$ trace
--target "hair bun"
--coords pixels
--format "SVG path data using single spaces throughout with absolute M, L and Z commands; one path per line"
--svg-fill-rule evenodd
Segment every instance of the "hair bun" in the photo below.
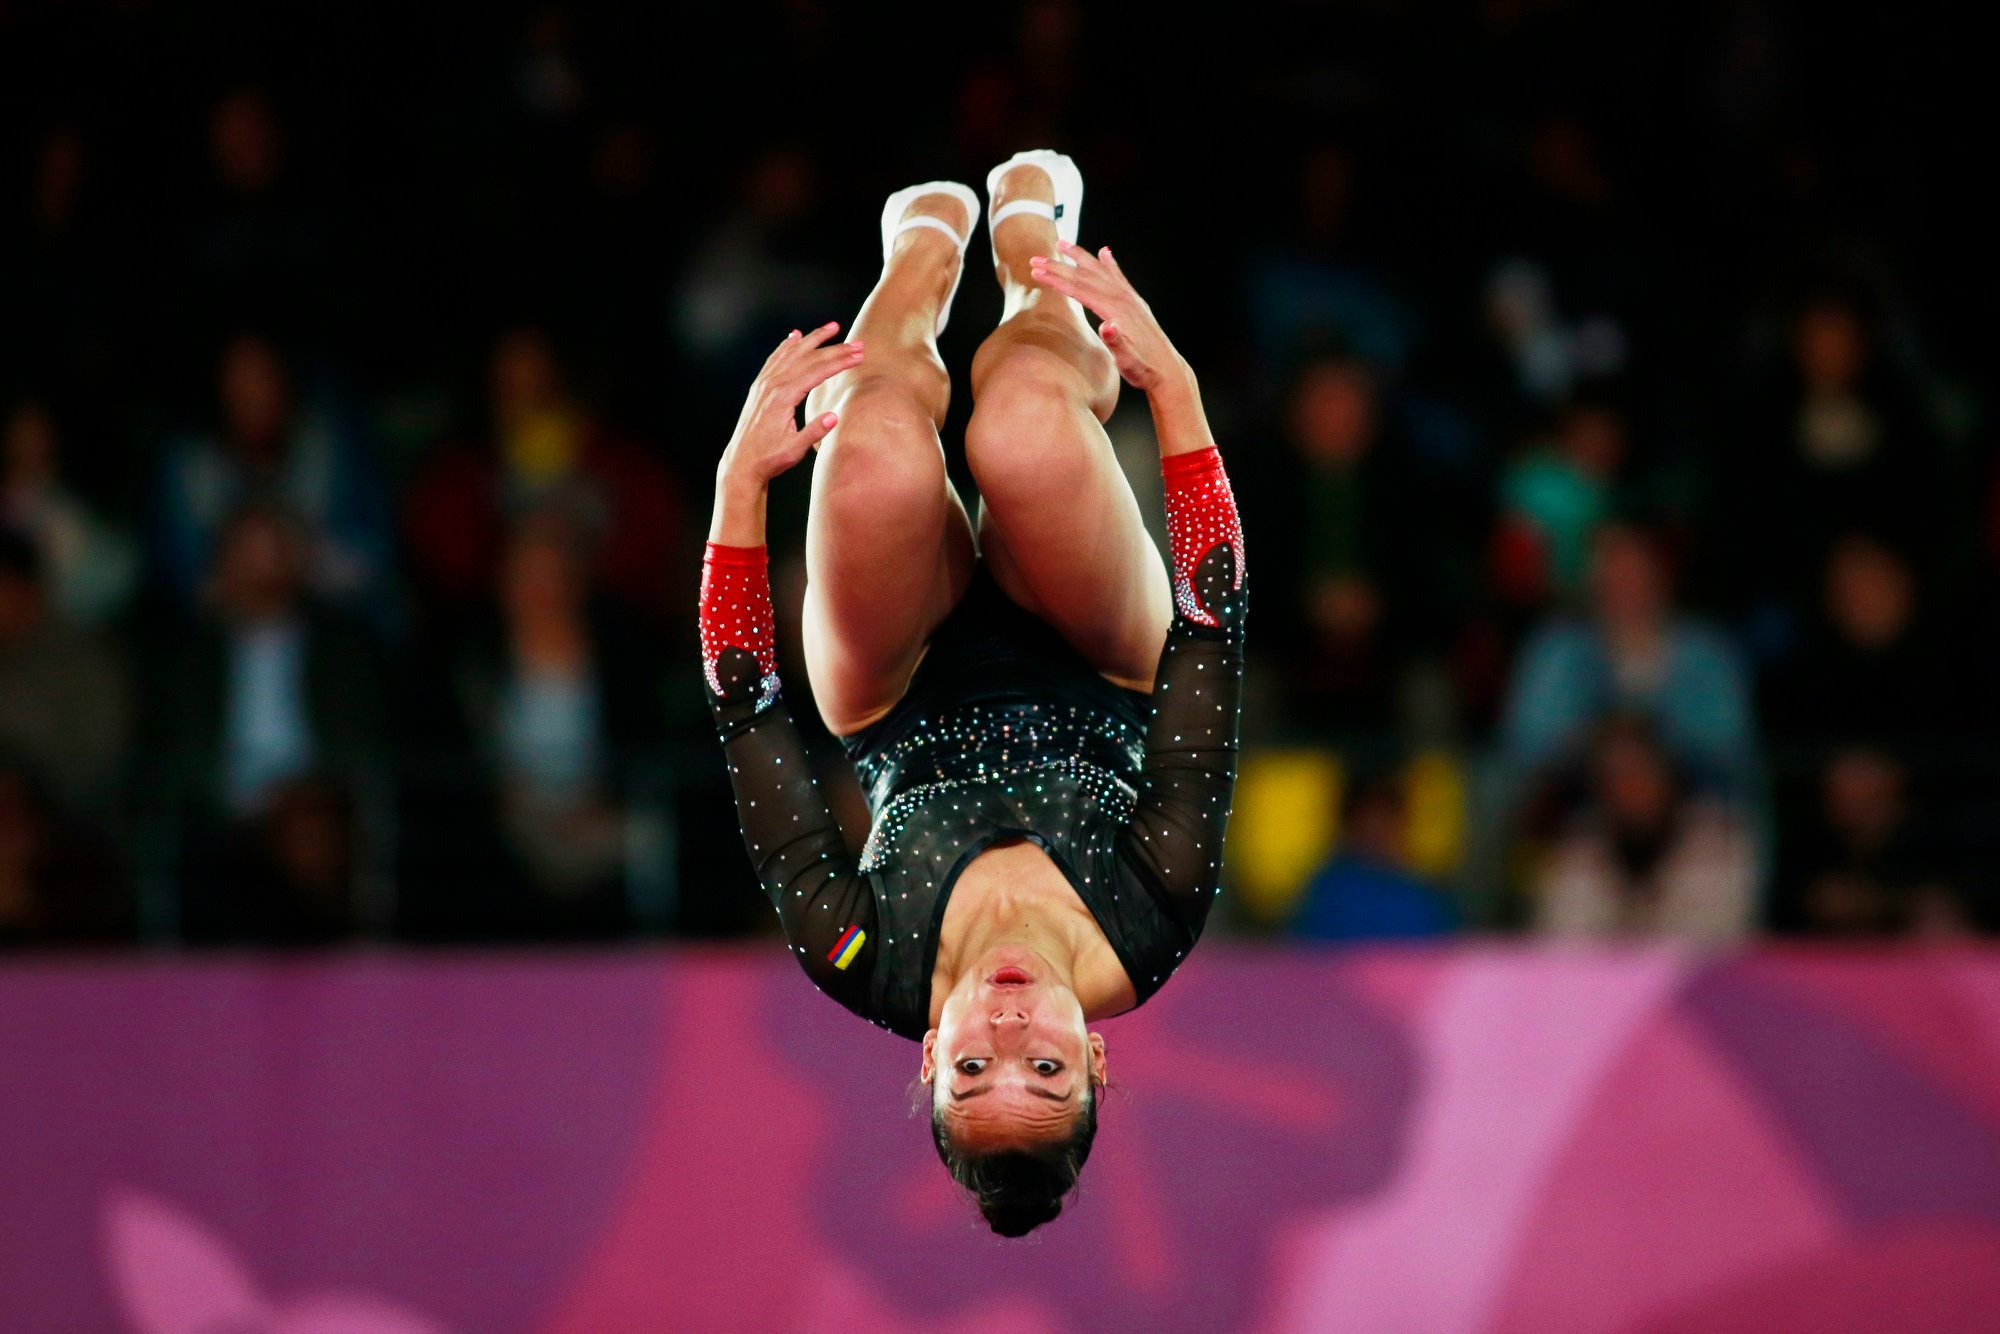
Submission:
M 1008 1197 L 981 1201 L 981 1212 L 994 1232 L 1004 1237 L 1014 1238 L 1022 1236 L 1059 1216 L 1062 1211 L 1062 1201 L 1059 1194 L 1037 1198 Z

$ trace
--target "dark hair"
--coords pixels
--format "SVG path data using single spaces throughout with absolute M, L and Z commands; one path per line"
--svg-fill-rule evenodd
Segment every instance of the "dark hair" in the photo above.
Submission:
M 931 1119 L 935 1148 L 954 1181 L 974 1195 L 984 1219 L 996 1234 L 1006 1237 L 1019 1237 L 1056 1218 L 1062 1211 L 1064 1197 L 1075 1189 L 1081 1169 L 1088 1158 L 1097 1129 L 1098 1097 L 1094 1087 L 1085 1099 L 1072 1131 L 1064 1140 L 1033 1148 L 1017 1148 L 977 1154 L 961 1151 L 951 1144 L 941 1113 L 933 1103 Z

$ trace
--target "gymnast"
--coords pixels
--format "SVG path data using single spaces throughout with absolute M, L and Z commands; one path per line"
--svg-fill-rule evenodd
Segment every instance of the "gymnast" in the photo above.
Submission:
M 798 961 L 818 988 L 858 1015 L 921 1044 L 935 1148 L 996 1233 L 1017 1237 L 1058 1215 L 1094 1142 L 1106 1044 L 1087 1024 L 1145 1003 L 1195 946 L 1214 898 L 1234 777 L 1245 614 L 1243 544 L 1233 498 L 1201 405 L 1196 379 L 1106 247 L 1093 254 L 1075 244 L 1083 181 L 1066 155 L 1034 149 L 997 166 L 987 177 L 988 225 L 1004 317 L 975 355 L 965 449 L 980 495 L 975 524 L 948 479 L 939 434 L 951 386 L 935 340 L 949 313 L 980 202 L 962 183 L 933 181 L 891 194 L 882 216 L 884 271 L 843 343 L 836 322 L 785 338 L 760 371 L 721 462 L 699 602 L 704 673 L 750 857 Z M 874 819 L 859 859 L 848 853 L 779 693 L 765 550 L 766 486 L 815 447 L 802 634 L 813 697 L 859 775 Z M 1104 431 L 1122 380 L 1147 394 L 1162 456 L 1172 569 L 1164 568 Z

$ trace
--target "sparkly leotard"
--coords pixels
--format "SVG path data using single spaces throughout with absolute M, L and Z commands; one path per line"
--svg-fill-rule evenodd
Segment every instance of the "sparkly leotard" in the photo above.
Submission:
M 884 719 L 842 741 L 864 784 L 874 820 L 860 859 L 848 855 L 778 691 L 762 548 L 710 547 L 704 575 L 702 621 L 705 672 L 750 855 L 799 963 L 819 988 L 877 1025 L 917 1040 L 927 1030 L 939 928 L 956 878 L 973 858 L 1002 837 L 1025 837 L 1042 846 L 1089 909 L 1144 1003 L 1169 978 L 1199 937 L 1215 893 L 1234 774 L 1242 670 L 1245 597 L 1240 526 L 1219 455 L 1212 449 L 1164 459 L 1176 609 L 1151 696 L 1115 686 L 1090 668 L 1056 632 L 1015 605 L 979 570 L 962 603 L 938 630 L 905 697 Z

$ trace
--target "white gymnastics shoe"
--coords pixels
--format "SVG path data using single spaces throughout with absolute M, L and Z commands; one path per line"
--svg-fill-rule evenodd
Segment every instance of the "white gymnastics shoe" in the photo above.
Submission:
M 1059 239 L 1073 244 L 1077 243 L 1083 190 L 1081 172 L 1069 156 L 1050 149 L 1023 150 L 990 170 L 986 181 L 989 239 L 992 243 L 995 268 L 999 266 L 996 234 L 999 223 L 1019 214 L 1037 216 L 1054 221 Z M 1001 182 L 1009 171 L 1024 164 L 1038 167 L 1050 177 L 1055 197 L 1054 203 L 1023 198 L 994 209 Z M 1074 267 L 1077 261 L 1057 250 L 1048 258 Z M 1073 298 L 1065 298 L 1080 317 L 1083 307 Z
M 1073 244 L 1077 241 L 1083 190 L 1081 173 L 1071 158 L 1053 149 L 1024 150 L 991 169 L 986 181 L 989 209 L 988 227 L 990 241 L 999 223 L 1018 214 L 1028 214 L 1049 219 L 1055 222 L 1059 238 Z M 997 196 L 1001 181 L 1013 167 L 1031 165 L 1042 169 L 1050 178 L 1055 196 L 1055 203 L 1029 199 L 1017 199 L 993 212 L 991 203 Z M 1073 260 L 1059 253 L 1051 258 L 1074 265 Z M 993 255 L 996 268 L 999 263 L 995 241 Z
M 977 197 L 967 185 L 950 181 L 933 181 L 907 187 L 891 194 L 885 203 L 881 223 L 884 264 L 888 262 L 896 238 L 906 231 L 921 227 L 934 228 L 952 237 L 959 249 L 959 270 L 941 308 L 934 333 L 941 333 L 945 328 L 963 271 L 963 251 L 981 214 Z M 948 194 L 959 200 L 966 210 L 967 232 L 962 236 L 945 220 L 927 215 L 903 216 L 913 202 L 930 194 Z

